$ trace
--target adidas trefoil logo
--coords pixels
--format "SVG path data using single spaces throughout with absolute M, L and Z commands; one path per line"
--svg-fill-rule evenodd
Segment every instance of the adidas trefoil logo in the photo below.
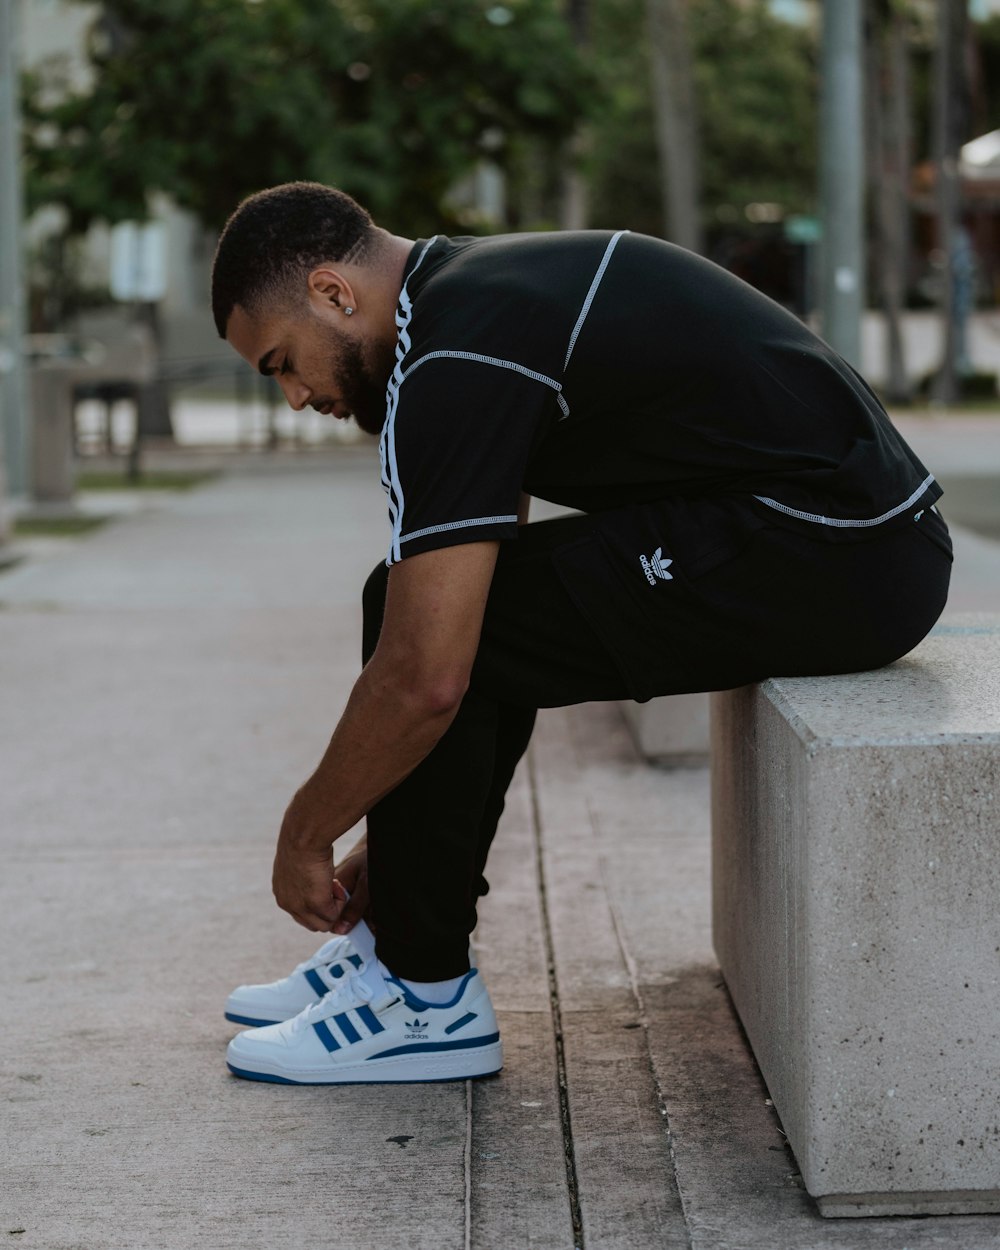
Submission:
M 662 548 L 658 547 L 649 559 L 644 554 L 639 557 L 646 579 L 650 584 L 655 586 L 658 580 L 672 580 L 672 574 L 667 570 L 673 562 L 671 558 L 663 558 Z
M 412 1030 L 404 1036 L 408 1039 L 426 1039 L 428 1035 L 425 1031 L 428 1027 L 429 1022 L 425 1021 L 421 1022 L 417 1016 L 413 1022 L 404 1022 L 407 1029 Z

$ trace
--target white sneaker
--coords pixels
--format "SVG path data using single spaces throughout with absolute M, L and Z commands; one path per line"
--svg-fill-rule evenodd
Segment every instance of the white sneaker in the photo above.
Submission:
M 225 1018 L 235 1023 L 252 1026 L 265 1026 L 288 1020 L 329 993 L 342 979 L 360 970 L 371 955 L 364 940 L 352 941 L 362 923 L 348 935 L 335 937 L 327 942 L 309 959 L 301 963 L 286 977 L 271 983 L 240 986 L 230 994 L 225 1006 Z M 364 928 L 369 944 L 373 948 L 370 931 L 365 924 Z
M 287 1022 L 241 1032 L 229 1043 L 227 1065 L 236 1076 L 258 1081 L 303 1084 L 433 1082 L 465 1079 L 493 1074 L 502 1068 L 502 1048 L 495 1014 L 486 987 L 475 968 L 464 977 L 456 997 L 445 1006 L 422 1003 L 394 978 L 383 979 L 373 963 L 363 973 L 347 976 L 331 992 Z

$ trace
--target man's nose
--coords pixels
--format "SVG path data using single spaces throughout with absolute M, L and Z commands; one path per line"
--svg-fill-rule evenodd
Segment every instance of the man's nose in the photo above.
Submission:
M 296 378 L 279 379 L 279 384 L 290 407 L 296 411 L 303 411 L 311 396 L 311 390 Z

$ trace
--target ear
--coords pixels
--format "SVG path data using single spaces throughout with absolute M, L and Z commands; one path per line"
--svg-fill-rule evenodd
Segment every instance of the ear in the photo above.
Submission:
M 319 267 L 310 273 L 308 279 L 308 292 L 309 300 L 315 310 L 328 312 L 345 307 L 357 308 L 357 303 L 351 284 L 342 273 L 327 267 Z

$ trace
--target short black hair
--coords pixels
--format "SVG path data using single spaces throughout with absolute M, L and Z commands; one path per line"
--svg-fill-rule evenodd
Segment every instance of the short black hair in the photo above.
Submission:
M 219 240 L 212 271 L 212 310 L 218 332 L 224 339 L 228 322 L 237 304 L 252 314 L 258 311 L 266 299 L 286 300 L 291 279 L 325 261 L 357 261 L 365 258 L 374 244 L 377 230 L 368 212 L 346 193 L 316 182 L 296 181 L 261 191 L 246 198 L 230 217 Z

